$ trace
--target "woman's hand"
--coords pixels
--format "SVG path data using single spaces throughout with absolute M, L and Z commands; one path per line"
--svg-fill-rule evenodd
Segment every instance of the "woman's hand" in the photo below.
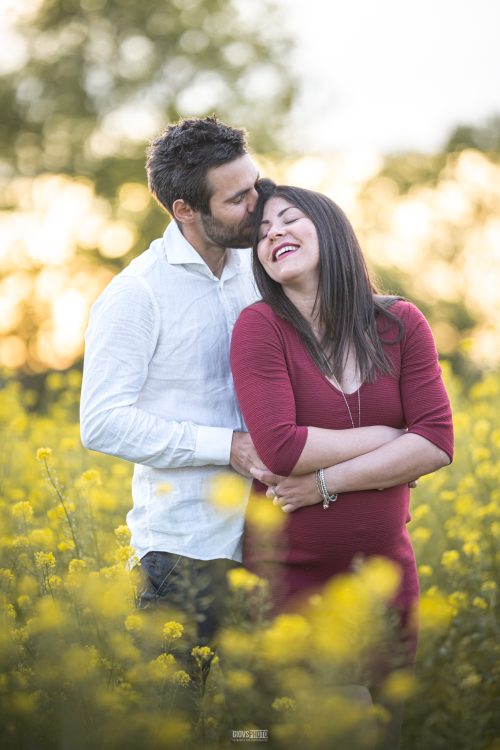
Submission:
M 260 482 L 267 485 L 268 489 L 266 495 L 273 499 L 273 503 L 285 512 L 292 512 L 300 508 L 319 503 L 322 499 L 317 487 L 314 473 L 287 477 L 276 475 L 267 470 L 263 470 L 253 467 L 250 471 L 251 475 Z

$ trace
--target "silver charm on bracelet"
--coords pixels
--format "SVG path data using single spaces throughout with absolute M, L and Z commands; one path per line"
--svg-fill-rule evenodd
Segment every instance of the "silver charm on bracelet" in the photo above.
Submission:
M 315 473 L 316 484 L 319 492 L 323 500 L 322 505 L 323 509 L 327 510 L 331 502 L 336 502 L 338 495 L 337 493 L 330 494 L 327 486 L 324 471 L 324 469 L 318 469 Z

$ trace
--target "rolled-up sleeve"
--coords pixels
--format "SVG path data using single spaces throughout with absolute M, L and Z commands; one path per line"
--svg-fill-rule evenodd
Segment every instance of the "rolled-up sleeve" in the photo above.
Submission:
M 295 401 L 287 367 L 283 341 L 276 326 L 253 305 L 242 312 L 234 328 L 231 343 L 231 367 L 237 395 L 244 418 L 256 450 L 264 464 L 274 473 L 285 476 L 290 474 L 302 452 L 307 438 L 307 426 L 297 426 Z

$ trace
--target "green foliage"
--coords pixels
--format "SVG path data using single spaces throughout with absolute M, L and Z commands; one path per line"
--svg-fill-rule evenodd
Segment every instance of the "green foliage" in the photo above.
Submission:
M 0 127 L 1 159 L 18 174 L 31 176 L 46 172 L 87 175 L 97 184 L 99 192 L 112 199 L 123 180 L 143 180 L 145 130 L 154 132 L 181 115 L 202 115 L 215 111 L 222 118 L 249 128 L 254 148 L 264 149 L 275 145 L 281 117 L 287 111 L 293 88 L 287 64 L 287 42 L 275 9 L 265 0 L 248 9 L 245 3 L 228 0 L 144 0 L 138 3 L 127 0 L 43 0 L 34 16 L 20 12 L 17 28 L 27 46 L 27 64 L 3 76 L 0 105 L 3 115 Z
M 475 148 L 490 153 L 493 157 L 496 153 L 497 159 L 500 152 L 500 115 L 496 115 L 488 120 L 483 125 L 473 125 L 463 124 L 456 127 L 450 135 L 444 147 L 444 151 L 449 152 L 454 152 L 463 150 L 467 148 Z

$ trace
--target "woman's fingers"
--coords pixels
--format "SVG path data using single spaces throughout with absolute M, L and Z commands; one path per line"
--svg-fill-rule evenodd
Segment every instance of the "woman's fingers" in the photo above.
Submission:
M 274 474 L 268 470 L 260 469 L 256 467 L 252 467 L 250 470 L 251 475 L 260 482 L 269 486 L 278 484 L 283 477 Z

